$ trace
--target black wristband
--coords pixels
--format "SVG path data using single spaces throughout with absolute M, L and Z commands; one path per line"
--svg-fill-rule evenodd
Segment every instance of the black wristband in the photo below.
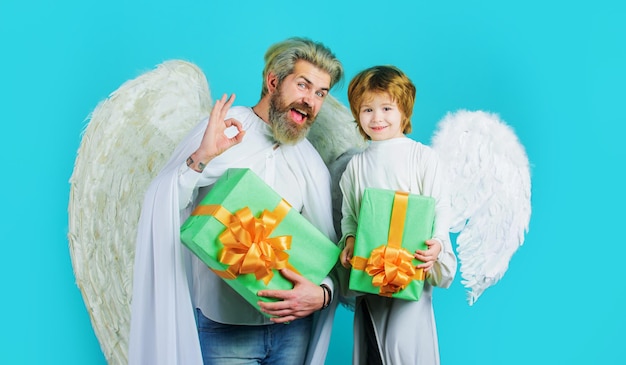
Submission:
M 323 305 L 321 309 L 321 310 L 325 309 L 329 306 L 332 301 L 332 292 L 328 285 L 324 284 L 319 285 L 322 287 L 324 294 L 324 298 Z M 328 301 L 327 299 L 328 296 Z

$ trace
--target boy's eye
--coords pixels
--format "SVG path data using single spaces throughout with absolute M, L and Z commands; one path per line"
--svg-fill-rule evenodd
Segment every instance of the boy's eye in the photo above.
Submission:
M 305 83 L 299 83 L 297 84 L 298 88 L 303 89 L 306 87 Z

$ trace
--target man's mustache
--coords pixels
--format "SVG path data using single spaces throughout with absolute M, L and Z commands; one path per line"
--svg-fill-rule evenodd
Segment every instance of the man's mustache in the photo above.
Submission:
M 293 102 L 288 106 L 288 110 L 292 109 L 296 109 L 297 111 L 306 113 L 306 115 L 307 119 L 311 120 L 311 121 L 315 119 L 314 111 L 313 110 L 309 105 L 305 103 Z

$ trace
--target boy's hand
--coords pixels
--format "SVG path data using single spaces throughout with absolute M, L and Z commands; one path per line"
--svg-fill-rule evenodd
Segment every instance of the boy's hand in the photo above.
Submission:
M 351 261 L 353 256 L 354 250 L 354 242 L 355 240 L 353 236 L 348 236 L 346 239 L 346 245 L 344 249 L 342 251 L 340 257 L 340 261 L 343 267 L 347 269 L 351 268 Z
M 424 262 L 416 267 L 418 268 L 422 268 L 425 272 L 429 271 L 437 260 L 438 256 L 442 249 L 439 240 L 431 239 L 424 242 L 428 245 L 428 250 L 416 250 L 414 257 L 418 260 Z

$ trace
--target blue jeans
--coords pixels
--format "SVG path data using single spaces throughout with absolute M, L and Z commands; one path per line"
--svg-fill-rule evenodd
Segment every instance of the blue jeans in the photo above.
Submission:
M 294 321 L 288 324 L 274 324 L 253 326 L 221 324 L 213 321 L 203 315 L 200 310 L 196 308 L 197 324 L 204 365 L 238 365 L 261 364 L 290 365 L 303 364 L 310 336 L 312 324 L 312 316 Z

